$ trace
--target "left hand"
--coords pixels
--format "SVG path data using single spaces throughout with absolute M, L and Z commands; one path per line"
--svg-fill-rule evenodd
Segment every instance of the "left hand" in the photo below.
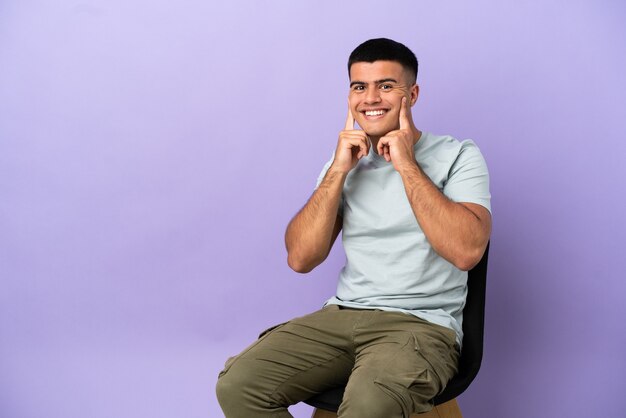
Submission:
M 391 162 L 397 171 L 403 164 L 416 164 L 414 153 L 414 140 L 407 108 L 407 98 L 403 96 L 399 116 L 399 129 L 391 131 L 379 139 L 377 146 L 377 150 L 378 154 L 384 157 L 387 162 Z

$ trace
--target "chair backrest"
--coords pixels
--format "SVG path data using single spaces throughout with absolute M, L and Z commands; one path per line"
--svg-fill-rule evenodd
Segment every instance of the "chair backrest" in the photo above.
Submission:
M 463 313 L 463 347 L 459 362 L 459 369 L 457 373 L 448 384 L 443 392 L 434 398 L 435 405 L 444 403 L 459 396 L 471 383 L 479 371 L 482 360 L 483 350 L 484 320 L 487 270 L 489 247 L 489 243 L 481 260 L 468 274 L 468 292 Z
M 485 302 L 487 268 L 489 248 L 489 243 L 481 260 L 468 274 L 468 292 L 463 313 L 463 347 L 459 362 L 459 371 L 450 381 L 443 392 L 434 398 L 434 404 L 439 405 L 455 398 L 467 389 L 479 371 L 482 359 L 483 347 Z M 304 402 L 317 408 L 336 412 L 343 397 L 344 387 L 339 387 L 313 397 Z

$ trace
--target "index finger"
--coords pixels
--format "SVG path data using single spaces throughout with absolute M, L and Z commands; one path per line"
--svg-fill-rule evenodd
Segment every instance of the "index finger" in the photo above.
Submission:
M 354 130 L 355 121 L 351 111 L 350 107 L 348 107 L 348 113 L 345 125 L 345 130 Z
M 401 106 L 399 114 L 399 127 L 401 130 L 410 129 L 410 120 L 408 115 L 407 104 L 407 99 L 408 98 L 404 97 L 402 99 Z

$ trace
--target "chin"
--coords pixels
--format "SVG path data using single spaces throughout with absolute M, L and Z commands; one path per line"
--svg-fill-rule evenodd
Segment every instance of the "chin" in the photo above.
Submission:
M 365 127 L 367 128 L 363 128 L 363 130 L 368 136 L 372 137 L 381 137 L 385 135 L 391 131 L 392 130 L 386 129 L 381 129 L 369 128 Z
M 385 121 L 370 121 L 364 120 L 362 124 L 360 122 L 359 125 L 361 128 L 367 135 L 376 137 L 380 137 L 385 135 L 395 129 L 393 126 L 389 126 Z M 357 123 L 359 122 L 357 119 Z

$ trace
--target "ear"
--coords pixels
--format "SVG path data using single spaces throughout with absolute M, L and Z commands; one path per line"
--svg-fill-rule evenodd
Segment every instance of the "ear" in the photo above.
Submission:
M 410 107 L 412 107 L 416 102 L 418 98 L 419 94 L 419 86 L 416 82 L 411 88 L 410 93 Z

